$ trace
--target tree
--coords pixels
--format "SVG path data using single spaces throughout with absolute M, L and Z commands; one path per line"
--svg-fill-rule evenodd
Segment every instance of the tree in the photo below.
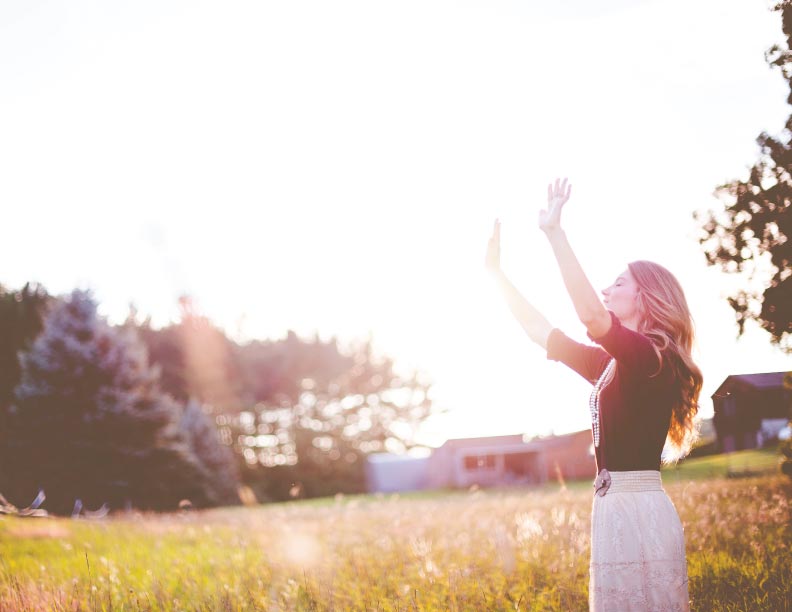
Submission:
M 240 348 L 242 366 L 254 364 L 260 372 L 256 406 L 225 421 L 230 437 L 238 441 L 247 465 L 244 479 L 263 497 L 279 499 L 293 495 L 295 484 L 301 495 L 314 496 L 365 491 L 365 457 L 368 453 L 383 450 L 404 451 L 414 446 L 418 425 L 432 413 L 431 383 L 423 374 L 416 372 L 403 376 L 396 373 L 391 358 L 374 355 L 371 338 L 342 351 L 335 339 L 323 342 L 317 338 L 305 342 L 292 333 L 278 342 L 254 342 Z
M 42 286 L 28 283 L 20 291 L 8 290 L 0 285 L 0 346 L 0 411 L 5 412 L 13 398 L 13 390 L 19 382 L 20 374 L 20 367 L 18 359 L 18 352 L 28 348 L 43 327 L 43 320 L 47 309 L 52 299 Z
M 180 319 L 178 323 L 159 329 L 154 329 L 148 319 L 141 324 L 136 323 L 133 315 L 128 318 L 125 326 L 135 329 L 146 346 L 152 363 L 158 364 L 161 374 L 161 383 L 163 390 L 181 401 L 193 399 L 222 411 L 236 412 L 244 407 L 242 383 L 238 364 L 235 358 L 236 344 L 230 339 L 206 317 L 197 312 L 190 298 L 184 295 L 180 300 Z
M 367 453 L 384 450 L 405 450 L 413 446 L 418 425 L 431 414 L 430 382 L 423 374 L 396 375 L 391 358 L 374 355 L 371 338 L 342 351 L 337 340 L 303 339 L 290 330 L 283 340 L 256 340 L 239 346 L 195 310 L 189 299 L 181 299 L 181 321 L 157 330 L 146 321 L 138 325 L 132 315 L 126 323 L 139 331 L 153 361 L 161 369 L 163 385 L 173 396 L 205 406 L 216 418 L 224 444 L 233 444 L 243 472 L 243 480 L 254 488 L 260 498 L 285 498 L 296 482 L 304 496 L 364 490 L 364 458 Z
M 727 299 L 735 312 L 740 336 L 747 321 L 754 320 L 770 333 L 772 342 L 787 352 L 792 352 L 792 210 L 792 115 L 780 135 L 775 137 L 763 132 L 757 139 L 760 150 L 759 158 L 750 170 L 747 180 L 734 180 L 718 187 L 715 194 L 724 202 L 724 209 L 701 212 L 694 215 L 702 228 L 701 242 L 709 264 L 720 266 L 725 272 L 743 274 L 748 284 Z M 786 44 L 772 46 L 766 53 L 767 64 L 778 69 L 791 88 L 787 102 L 792 103 L 792 4 L 787 0 L 773 8 L 781 13 L 783 31 L 787 39 Z
M 8 418 L 9 434 L 5 460 L 13 460 L 14 471 L 2 485 L 4 491 L 23 499 L 39 488 L 46 490 L 48 509 L 62 513 L 68 512 L 78 497 L 88 507 L 106 502 L 117 508 L 126 504 L 155 509 L 174 509 L 184 497 L 199 505 L 235 501 L 227 498 L 228 482 L 219 482 L 217 465 L 205 465 L 194 451 L 206 443 L 205 431 L 190 438 L 190 434 L 206 428 L 194 414 L 157 389 L 158 369 L 148 366 L 145 348 L 131 330 L 111 327 L 97 315 L 95 303 L 88 292 L 77 291 L 54 305 L 31 349 L 20 355 L 22 374 Z M 186 432 L 180 425 L 185 423 L 191 425 Z
M 2 460 L 8 443 L 8 428 L 7 419 L 15 388 L 20 381 L 21 371 L 17 353 L 28 348 L 41 330 L 47 309 L 52 300 L 42 286 L 27 283 L 22 290 L 8 290 L 0 286 L 0 365 L 0 481 L 2 481 L 11 464 Z
M 211 418 L 211 410 L 205 408 L 195 401 L 189 401 L 182 412 L 179 423 L 180 429 L 187 437 L 192 455 L 199 459 L 201 476 L 206 494 L 207 502 L 211 505 L 221 505 L 235 503 L 238 499 L 239 473 L 232 447 L 220 442 L 218 429 Z

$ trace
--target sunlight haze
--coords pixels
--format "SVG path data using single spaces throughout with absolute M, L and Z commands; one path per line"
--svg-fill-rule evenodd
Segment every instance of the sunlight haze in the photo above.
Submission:
M 178 296 L 191 294 L 200 310 L 238 340 L 283 337 L 287 330 L 346 341 L 368 336 L 406 372 L 417 367 L 435 380 L 434 403 L 448 412 L 426 422 L 421 439 L 435 446 L 448 438 L 495 434 L 567 432 L 588 427 L 588 384 L 529 342 L 484 270 L 484 252 L 495 218 L 502 219 L 502 267 L 526 297 L 572 338 L 586 339 L 536 219 L 551 179 L 567 176 L 574 187 L 562 223 L 595 289 L 605 288 L 633 259 L 654 259 L 677 274 L 687 294 L 699 333 L 697 356 L 705 377 L 702 413 L 712 415 L 710 395 L 728 374 L 792 369 L 789 358 L 770 346 L 768 336 L 753 326 L 740 342 L 725 293 L 734 281 L 707 267 L 696 237 L 693 211 L 718 205 L 711 194 L 720 183 L 743 176 L 759 152 L 754 140 L 762 130 L 779 134 L 789 114 L 786 82 L 765 64 L 764 51 L 782 38 L 780 16 L 766 3 L 731 0 L 618 2 L 608 4 L 492 1 L 182 2 L 166 0 L 130 3 L 81 1 L 11 3 L 0 8 L 0 196 L 8 227 L 0 244 L 1 284 L 14 288 L 35 280 L 57 295 L 78 287 L 93 288 L 102 312 L 115 323 L 124 320 L 130 302 L 160 326 L 176 318 Z

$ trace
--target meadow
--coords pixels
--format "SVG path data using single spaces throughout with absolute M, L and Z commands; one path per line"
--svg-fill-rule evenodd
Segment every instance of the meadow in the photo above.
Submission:
M 539 489 L 484 490 L 344 497 L 163 515 L 121 514 L 102 520 L 0 518 L 0 612 L 32 610 L 83 611 L 302 610 L 308 611 L 587 610 L 587 592 L 591 490 L 588 484 L 556 484 Z M 720 467 L 715 459 L 704 457 L 665 473 L 666 488 L 682 518 L 686 534 L 691 599 L 694 610 L 764 610 L 778 612 L 792 609 L 792 482 L 774 472 L 769 458 L 760 475 L 739 478 L 717 475 L 720 468 L 735 474 L 735 463 Z M 764 455 L 755 453 L 744 465 L 758 465 Z

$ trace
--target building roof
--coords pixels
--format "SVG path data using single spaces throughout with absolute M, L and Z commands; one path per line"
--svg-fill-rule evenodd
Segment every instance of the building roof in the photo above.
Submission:
M 502 445 L 507 446 L 523 443 L 523 434 L 516 434 L 512 435 L 508 435 L 484 437 L 449 439 L 439 448 L 469 448 L 479 446 L 485 446 Z
M 448 440 L 438 449 L 457 449 L 474 450 L 478 452 L 516 452 L 520 450 L 529 451 L 534 451 L 556 445 L 562 445 L 581 435 L 590 436 L 590 429 L 571 433 L 530 438 L 521 434 L 487 437 L 452 439 Z
M 713 398 L 726 395 L 737 389 L 751 388 L 757 390 L 784 388 L 784 378 L 787 372 L 771 372 L 769 373 L 737 374 L 728 376 L 713 394 Z

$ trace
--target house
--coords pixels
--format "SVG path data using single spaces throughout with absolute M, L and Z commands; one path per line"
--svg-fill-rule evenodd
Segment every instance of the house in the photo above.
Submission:
M 785 378 L 790 379 L 787 372 L 773 372 L 769 373 L 729 375 L 712 396 L 714 407 L 713 423 L 717 434 L 719 452 L 729 452 L 760 447 L 770 440 L 777 439 L 778 433 L 788 423 L 792 404 L 792 391 L 788 381 L 785 386 Z
M 590 429 L 565 435 L 528 438 L 522 434 L 449 440 L 431 453 L 427 459 L 371 455 L 367 465 L 367 478 L 370 491 L 388 491 L 445 488 L 465 488 L 475 485 L 484 487 L 539 484 L 561 478 L 571 480 L 594 477 L 596 470 Z

